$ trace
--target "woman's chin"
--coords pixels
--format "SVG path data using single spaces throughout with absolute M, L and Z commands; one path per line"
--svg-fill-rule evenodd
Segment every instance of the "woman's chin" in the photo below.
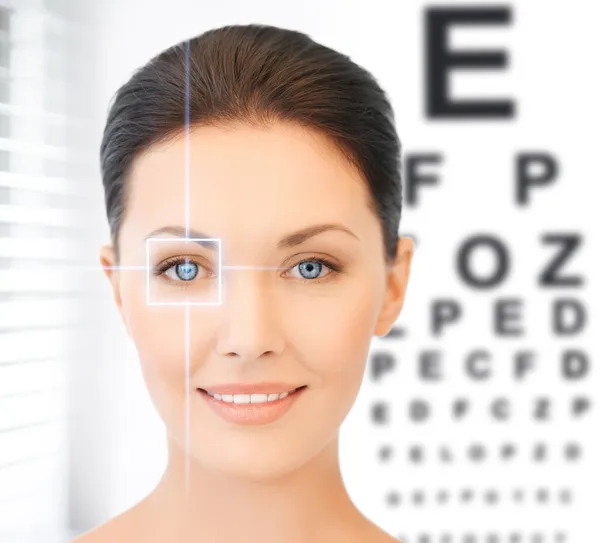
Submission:
M 225 445 L 218 446 L 219 440 L 215 440 L 210 445 L 192 444 L 190 451 L 192 462 L 201 470 L 234 478 L 255 481 L 266 481 L 278 479 L 300 468 L 310 460 L 310 453 L 303 448 L 301 444 L 294 444 L 288 440 L 275 447 L 273 441 L 261 444 L 236 440 Z
M 276 480 L 297 469 L 304 463 L 301 459 L 275 452 L 273 454 L 263 455 L 241 451 L 240 454 L 229 454 L 214 458 L 210 461 L 205 458 L 203 463 L 207 468 L 224 475 L 238 479 L 259 482 L 267 482 L 271 480 Z

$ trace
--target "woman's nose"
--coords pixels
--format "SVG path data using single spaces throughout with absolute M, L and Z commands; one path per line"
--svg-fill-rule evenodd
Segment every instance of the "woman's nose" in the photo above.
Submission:
M 280 354 L 283 343 L 275 292 L 267 273 L 259 269 L 228 270 L 222 277 L 221 307 L 217 347 L 219 356 L 236 356 L 244 360 L 254 360 L 265 354 Z

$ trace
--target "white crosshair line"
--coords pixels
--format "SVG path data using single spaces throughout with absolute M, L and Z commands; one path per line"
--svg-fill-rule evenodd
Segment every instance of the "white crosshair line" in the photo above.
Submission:
M 185 191 L 185 228 L 186 238 L 189 238 L 190 220 L 189 216 L 190 210 L 189 200 L 190 162 L 190 98 L 190 42 L 189 38 L 186 42 L 186 78 L 185 101 L 185 125 L 186 135 L 185 158 L 185 177 L 186 184 Z M 186 496 L 189 495 L 190 461 L 190 351 L 190 310 L 189 305 L 186 305 L 185 313 L 186 329 L 185 339 L 186 343 L 185 361 L 186 391 L 186 419 L 185 430 L 186 492 Z
M 277 266 L 273 267 L 263 266 L 237 265 L 231 265 L 227 266 L 223 265 L 219 269 L 260 269 L 285 270 L 286 268 Z M 152 270 L 156 268 L 155 266 L 122 266 L 117 266 L 100 266 L 100 270 L 101 269 L 122 270 Z M 79 270 L 84 269 L 97 270 L 99 267 L 97 266 L 83 266 L 81 267 L 70 267 L 67 269 L 77 269 Z M 183 239 L 185 242 L 185 238 L 179 238 L 177 239 Z

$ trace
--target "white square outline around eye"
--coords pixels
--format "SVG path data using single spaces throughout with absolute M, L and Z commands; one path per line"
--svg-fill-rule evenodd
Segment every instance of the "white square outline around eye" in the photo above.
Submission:
M 221 268 L 221 240 L 218 238 L 148 238 L 146 241 L 146 301 L 147 305 L 170 306 L 206 306 L 221 305 L 222 293 Z M 219 271 L 218 278 L 218 302 L 151 302 L 149 288 L 150 278 L 149 274 L 150 268 L 150 249 L 149 251 L 150 242 L 157 242 L 166 241 L 172 242 L 175 240 L 187 242 L 192 241 L 216 241 L 218 244 L 218 267 Z

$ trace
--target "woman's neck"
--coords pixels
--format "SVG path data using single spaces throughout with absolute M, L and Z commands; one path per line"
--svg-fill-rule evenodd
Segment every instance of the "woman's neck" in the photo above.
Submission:
M 337 434 L 335 438 L 317 455 L 299 469 L 282 477 L 264 482 L 251 481 L 204 469 L 192 460 L 188 468 L 185 455 L 177 444 L 169 441 L 169 460 L 167 468 L 156 488 L 140 506 L 139 511 L 144 513 L 137 518 L 145 518 L 147 534 L 143 541 L 175 540 L 182 543 L 203 541 L 225 543 L 296 543 L 343 540 L 343 534 L 355 533 L 368 522 L 355 506 L 346 491 L 340 471 L 338 450 L 339 438 Z

